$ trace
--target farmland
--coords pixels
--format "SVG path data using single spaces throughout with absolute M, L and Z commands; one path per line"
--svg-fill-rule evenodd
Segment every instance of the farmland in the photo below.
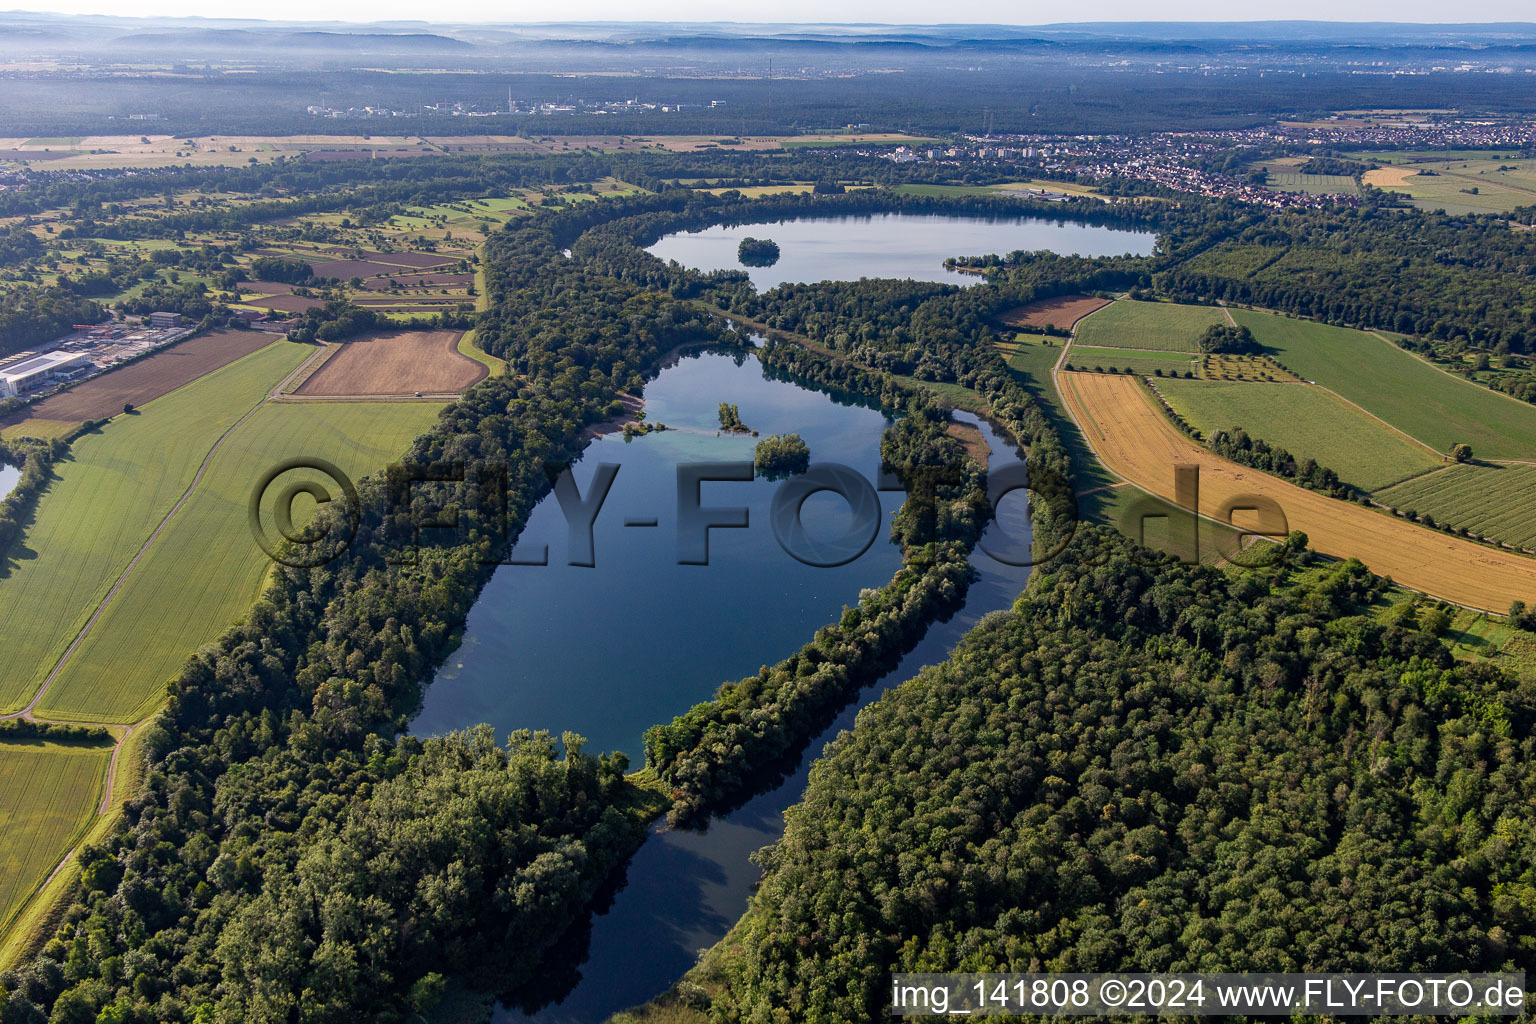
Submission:
M 1011 326 L 1042 330 L 1049 328 L 1065 330 L 1071 328 L 1083 318 L 1108 304 L 1109 300 L 1081 295 L 1067 295 L 1033 302 L 1009 311 L 1003 315 L 1003 322 Z
M 1471 607 L 1503 612 L 1513 600 L 1536 600 L 1536 560 L 1437 532 L 1346 502 L 1340 502 L 1218 457 L 1176 431 L 1135 377 L 1069 373 L 1060 375 L 1062 396 L 1099 458 L 1115 473 L 1154 494 L 1173 499 L 1174 465 L 1197 465 L 1200 470 L 1200 512 L 1215 517 L 1225 501 L 1240 503 L 1255 493 L 1272 499 L 1283 509 L 1289 529 L 1305 531 L 1314 550 L 1339 557 L 1356 556 L 1374 571 L 1422 592 Z
M 1289 369 L 1332 390 L 1413 437 L 1442 452 L 1457 442 L 1469 443 L 1479 458 L 1527 458 L 1536 456 L 1536 408 L 1447 374 L 1377 335 L 1258 311 L 1233 309 L 1234 319 L 1252 330 L 1257 340 Z
M 1076 338 L 1079 344 L 1109 348 L 1159 350 L 1194 354 L 1197 350 L 1196 340 L 1207 327 L 1226 322 L 1221 309 L 1216 307 L 1177 305 L 1166 303 L 1119 300 L 1088 316 L 1077 325 Z
M 1382 491 L 1375 497 L 1394 507 L 1432 516 L 1437 523 L 1458 527 L 1527 549 L 1536 549 L 1536 466 L 1525 464 L 1459 464 Z
M 1241 427 L 1251 436 L 1284 448 L 1299 458 L 1309 458 L 1337 472 L 1343 480 L 1370 492 L 1439 466 L 1442 460 L 1320 389 L 1306 385 L 1211 381 L 1168 380 L 1156 382 L 1158 389 L 1184 419 L 1207 436 L 1217 430 Z
M 1401 154 L 1405 162 L 1366 172 L 1365 183 L 1409 197 L 1413 205 L 1428 210 L 1442 209 L 1452 214 L 1509 212 L 1517 207 L 1536 205 L 1536 161 L 1495 154 L 1471 153 L 1459 158 L 1452 153 Z
M 442 403 L 270 403 L 241 425 L 218 452 L 194 494 L 148 551 L 37 707 L 39 717 L 61 720 L 131 722 L 142 716 L 160 695 L 162 685 L 196 648 L 218 634 L 254 600 L 269 562 L 251 536 L 247 505 L 255 482 L 266 469 L 294 456 L 322 457 L 356 480 L 405 453 L 412 439 L 432 424 Z
M 1331 193 L 1355 195 L 1360 191 L 1354 177 L 1338 175 L 1305 174 L 1283 171 L 1271 171 L 1268 176 L 1268 187 L 1282 191 L 1296 191 L 1323 194 Z
M 1196 364 L 1188 358 L 1172 353 L 1161 353 L 1148 350 L 1112 349 L 1072 345 L 1066 365 L 1072 369 L 1097 372 L 1118 372 L 1126 370 L 1136 374 L 1173 376 L 1194 373 Z
M 107 746 L 52 743 L 33 740 L 0 742 L 0 931 L 4 930 L 27 899 L 87 825 L 95 811 L 111 750 Z
M 0 620 L 7 623 L 6 671 L 0 678 L 0 714 L 19 709 L 36 690 L 53 664 L 151 532 L 187 489 L 213 444 L 313 350 L 279 340 L 139 409 L 76 441 L 67 460 L 56 466 L 57 479 L 43 496 L 24 543 L 13 552 L 0 580 Z
M 133 363 L 123 366 L 38 402 L 0 422 L 0 431 L 8 435 L 51 436 L 80 425 L 85 420 L 107 418 L 121 413 L 125 402 L 140 406 L 185 385 L 214 370 L 272 344 L 273 335 L 249 331 L 220 330 L 198 335 Z
M 461 354 L 458 350 L 459 331 L 407 331 L 349 340 L 295 391 L 296 395 L 338 397 L 457 393 L 487 375 L 486 366 Z

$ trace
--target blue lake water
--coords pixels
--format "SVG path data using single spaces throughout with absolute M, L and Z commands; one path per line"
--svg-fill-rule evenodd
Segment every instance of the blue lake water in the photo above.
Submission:
M 1151 254 L 1156 241 L 1154 233 L 1035 218 L 978 218 L 944 215 L 883 213 L 857 216 L 810 218 L 708 228 L 669 234 L 646 250 L 662 259 L 700 270 L 745 270 L 760 292 L 784 283 L 858 279 L 862 277 L 906 279 L 963 285 L 979 284 L 980 277 L 945 268 L 945 258 L 1048 249 L 1057 253 L 1096 256 Z M 772 239 L 780 247 L 780 258 L 772 267 L 742 267 L 736 254 L 740 241 L 747 236 Z
M 711 823 L 705 831 L 672 830 L 659 823 L 628 865 L 608 905 L 601 908 L 567 940 L 568 949 L 551 964 L 550 1002 L 531 1013 L 517 1007 L 500 1006 L 494 1019 L 499 1022 L 535 1021 L 541 1024 L 599 1024 L 614 1013 L 646 1001 L 666 990 L 694 965 L 700 952 L 720 940 L 741 916 L 760 873 L 749 854 L 779 839 L 783 828 L 783 812 L 801 799 L 811 763 L 829 742 L 852 725 L 858 710 L 929 665 L 943 661 L 960 638 L 987 613 L 1010 608 L 1027 580 L 1029 570 L 1001 564 L 978 550 L 970 560 L 981 576 L 969 587 L 964 604 L 951 619 L 931 626 L 923 640 L 887 674 L 861 691 L 831 726 L 809 744 L 793 771 L 778 785 Z M 1007 557 L 1029 550 L 1030 524 L 1022 491 L 1002 499 L 996 520 L 982 540 Z M 983 422 L 978 424 L 992 451 L 988 466 L 993 470 L 1018 461 L 1016 453 Z M 956 412 L 956 418 L 975 423 L 975 418 Z
M 0 462 L 0 499 L 9 495 L 19 481 L 21 468 Z
M 537 506 L 517 548 L 523 558 L 547 547 L 549 565 L 500 567 L 470 613 L 463 644 L 431 685 L 412 731 L 426 736 L 489 721 L 502 733 L 519 728 L 575 731 L 588 739 L 587 751 L 623 750 L 640 767 L 643 730 L 711 697 L 718 685 L 783 659 L 858 599 L 860 589 L 886 584 L 901 562 L 884 526 L 868 551 L 848 564 L 829 570 L 802 565 L 779 547 L 767 517 L 778 484 L 767 480 L 705 483 L 702 505 L 747 507 L 747 528 L 710 530 L 708 566 L 679 565 L 677 466 L 688 461 L 751 461 L 755 438 L 718 434 L 717 406 L 722 401 L 737 404 L 743 422 L 763 435 L 798 431 L 810 446 L 812 462 L 842 462 L 875 481 L 880 437 L 889 421 L 881 412 L 766 376 L 755 359 L 710 354 L 685 357 L 645 386 L 646 418 L 674 429 L 631 440 L 613 434 L 590 443 L 573 474 L 583 497 L 604 462 L 619 466 L 593 529 L 593 568 L 566 565 L 568 527 L 552 495 Z M 978 550 L 971 560 L 980 574 L 955 616 L 931 627 L 920 644 L 891 671 L 861 692 L 779 783 L 699 831 L 670 830 L 658 825 L 594 909 L 546 959 L 540 992 L 524 992 L 534 1007 L 498 1006 L 495 1020 L 593 1024 L 666 991 L 740 918 L 760 873 L 748 855 L 780 837 L 783 811 L 801 799 L 810 763 L 868 702 L 946 656 L 982 615 L 1012 606 L 1029 571 L 1000 564 Z M 776 239 L 782 255 L 775 267 L 748 270 L 759 290 L 787 281 L 891 277 L 970 285 L 976 278 L 944 270 L 944 257 L 1041 249 L 1088 255 L 1151 252 L 1152 234 L 1043 220 L 882 214 L 716 228 L 667 236 L 650 251 L 700 269 L 740 269 L 735 248 L 748 233 Z M 985 540 L 995 549 L 1006 535 L 1009 550 L 1028 551 L 1027 505 L 1021 491 L 1004 500 Z M 813 538 L 843 534 L 851 516 L 841 499 L 824 493 L 805 502 L 803 520 Z M 990 468 L 1018 462 L 1017 453 L 985 423 L 956 412 L 980 428 L 991 449 Z M 904 496 L 882 492 L 879 505 L 887 521 Z
M 805 566 L 779 547 L 768 517 L 779 482 L 705 482 L 700 491 L 701 505 L 747 507 L 748 527 L 709 530 L 709 565 L 678 565 L 677 466 L 685 462 L 752 461 L 757 438 L 718 432 L 718 403 L 736 404 L 744 423 L 762 435 L 798 431 L 810 447 L 812 462 L 842 462 L 873 483 L 878 470 L 880 437 L 889 421 L 884 413 L 765 376 L 757 359 L 712 354 L 684 358 L 645 386 L 646 418 L 671 428 L 628 441 L 611 434 L 592 441 L 573 471 L 580 493 L 587 497 L 599 463 L 620 467 L 593 526 L 593 568 L 569 566 L 567 524 L 553 495 L 537 505 L 513 555 L 523 559 L 547 546 L 550 565 L 499 567 L 470 614 L 463 643 L 429 689 L 412 731 L 429 735 L 488 721 L 501 733 L 517 728 L 572 730 L 588 738 L 588 752 L 622 750 L 640 767 L 642 731 L 712 697 L 718 685 L 779 661 L 857 600 L 861 589 L 885 584 L 901 563 L 884 525 L 867 553 L 840 568 Z M 833 539 L 848 532 L 848 504 L 830 493 L 808 499 L 801 518 L 814 538 Z M 888 522 L 903 496 L 888 492 L 880 500 Z M 626 526 L 633 519 L 654 519 L 654 527 Z

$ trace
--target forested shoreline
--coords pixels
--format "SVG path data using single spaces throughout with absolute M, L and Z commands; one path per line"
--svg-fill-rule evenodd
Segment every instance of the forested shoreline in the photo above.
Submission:
M 1486 665 L 1455 662 L 1434 635 L 1360 614 L 1386 586 L 1355 561 L 1313 569 L 1296 535 L 1274 569 L 1231 574 L 1150 558 L 1110 531 L 1092 526 L 1074 541 L 1075 556 L 1036 578 L 1011 612 L 997 613 L 972 631 L 951 658 L 873 703 L 813 768 L 804 802 L 790 812 L 784 838 L 765 854 L 765 876 L 744 919 L 692 982 L 690 1001 L 715 1021 L 749 1021 L 777 1014 L 807 1022 L 873 1019 L 887 1012 L 889 971 L 1255 971 L 1526 970 L 1536 949 L 1536 924 L 1525 896 L 1536 859 L 1527 812 L 1535 785 L 1536 685 Z

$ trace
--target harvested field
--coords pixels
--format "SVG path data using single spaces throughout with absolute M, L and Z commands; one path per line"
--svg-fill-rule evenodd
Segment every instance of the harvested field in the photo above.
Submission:
M 455 257 L 429 253 L 410 252 L 410 253 L 367 254 L 372 261 L 388 264 L 392 266 L 401 266 L 425 269 L 440 266 L 454 262 Z
M 1214 516 L 1225 501 L 1256 494 L 1275 500 L 1284 511 L 1290 529 L 1305 531 L 1314 550 L 1337 557 L 1357 557 L 1376 572 L 1425 593 L 1471 607 L 1503 613 L 1513 600 L 1536 601 L 1536 560 L 1440 533 L 1349 503 L 1338 501 L 1217 457 L 1176 431 L 1136 379 L 1119 376 L 1065 373 L 1058 375 L 1062 396 L 1101 461 L 1124 478 L 1161 497 L 1173 499 L 1175 465 L 1196 465 L 1201 469 L 1199 511 Z
M 370 279 L 364 282 L 363 288 L 370 290 L 387 290 L 396 282 L 403 288 L 446 287 L 463 289 L 474 281 L 474 274 L 438 273 L 440 274 L 403 274 L 390 277 Z
M 1419 170 L 1409 167 L 1383 167 L 1369 170 L 1364 173 L 1362 179 L 1365 184 L 1380 187 L 1399 187 L 1407 184 L 1408 179 L 1417 175 Z
M 460 391 L 487 376 L 487 367 L 458 353 L 457 345 L 461 332 L 441 330 L 437 331 L 408 331 L 348 341 L 296 390 L 297 395 L 331 397 L 409 395 L 419 391 L 425 394 L 442 394 Z
M 1013 326 L 1042 329 L 1048 326 L 1058 329 L 1069 329 L 1085 316 L 1109 304 L 1109 300 L 1078 295 L 1068 295 L 1034 302 L 1011 310 L 1004 314 L 1003 322 Z
M 391 148 L 344 150 L 315 150 L 303 154 L 303 159 L 326 162 L 332 161 L 370 159 L 387 157 L 408 158 L 435 155 L 435 151 L 414 147 L 397 147 Z
M 320 307 L 324 305 L 324 300 L 288 294 L 282 294 L 258 298 L 254 297 L 241 299 L 243 305 L 286 312 L 302 312 L 314 307 Z
M 311 269 L 315 276 L 320 277 L 347 280 L 353 277 L 369 278 L 384 275 L 397 271 L 398 267 L 366 260 L 337 260 L 311 263 Z
M 445 310 L 451 311 L 456 307 L 450 304 L 423 305 L 417 300 L 412 300 L 406 299 L 393 302 L 359 302 L 355 304 L 380 313 L 439 313 Z M 466 301 L 461 298 L 460 302 Z
M 261 296 L 266 296 L 284 294 L 290 294 L 295 286 L 289 283 L 265 281 L 246 281 L 240 283 L 239 288 L 241 292 Z
M 103 374 L 66 391 L 25 408 L 0 421 L 0 427 L 9 427 L 30 419 L 76 423 L 120 414 L 125 403 L 141 406 L 235 360 L 274 343 L 273 335 L 252 331 L 215 331 L 183 341 L 154 355 Z

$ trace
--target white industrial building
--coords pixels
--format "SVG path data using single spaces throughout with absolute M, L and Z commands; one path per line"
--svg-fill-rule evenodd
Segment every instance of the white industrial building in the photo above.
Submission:
M 42 384 L 62 376 L 74 369 L 89 364 L 91 360 L 87 353 L 56 351 L 27 357 L 8 365 L 0 366 L 0 398 L 18 396 L 35 389 Z

